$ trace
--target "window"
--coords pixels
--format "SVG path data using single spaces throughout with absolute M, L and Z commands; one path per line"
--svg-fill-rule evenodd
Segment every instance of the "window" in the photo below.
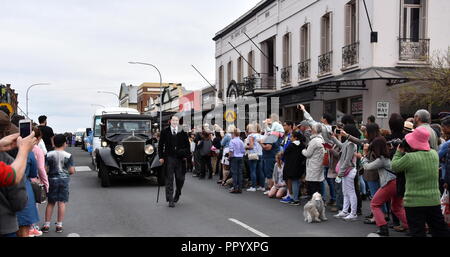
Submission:
M 330 12 L 321 17 L 321 54 L 318 59 L 319 75 L 325 75 L 332 72 L 332 54 L 332 13 Z
M 349 45 L 357 42 L 358 40 L 358 1 L 352 0 L 354 1 L 351 1 L 345 5 L 345 45 Z
M 310 59 L 310 24 L 308 23 L 301 27 L 300 34 L 300 60 L 303 61 Z
M 218 91 L 223 93 L 224 85 L 224 76 L 223 65 L 219 67 L 219 87 Z
M 252 51 L 251 50 L 248 54 L 248 61 L 250 65 L 248 65 L 247 76 L 252 76 L 254 72 L 252 67 L 254 67 L 254 52 Z
M 283 36 L 283 68 L 281 72 L 282 80 L 283 83 L 288 84 L 291 82 L 291 35 L 292 34 L 288 33 Z
M 413 42 L 417 42 L 421 39 L 426 38 L 426 0 L 403 0 L 402 13 L 401 32 L 401 36 L 406 39 L 409 39 Z
M 230 61 L 227 66 L 227 84 L 229 85 L 231 81 L 233 78 L 232 79 L 233 75 L 233 71 L 232 70 L 233 66 L 232 61 Z
M 291 44 L 290 39 L 291 41 L 290 33 L 287 33 L 283 38 L 283 67 L 289 67 L 291 64 Z
M 242 83 L 243 79 L 243 61 L 242 57 L 239 57 L 237 61 L 237 81 L 238 83 Z
M 299 80 L 301 80 L 306 79 L 310 77 L 310 24 L 308 23 L 304 25 L 303 25 L 300 30 L 300 61 L 298 65 L 298 76 Z
M 332 13 L 328 13 L 323 16 L 322 15 L 321 24 L 321 53 L 324 54 L 332 51 L 332 32 L 331 19 Z
M 429 55 L 429 47 L 430 41 L 427 37 L 427 0 L 401 0 L 400 29 L 399 44 L 400 42 L 399 57 L 400 61 L 416 62 L 417 61 L 423 62 L 424 61 L 428 61 Z

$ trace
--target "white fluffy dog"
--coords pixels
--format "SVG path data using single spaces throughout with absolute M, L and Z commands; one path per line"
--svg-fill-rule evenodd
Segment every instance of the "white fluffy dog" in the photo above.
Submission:
M 312 223 L 314 221 L 319 222 L 328 220 L 327 219 L 325 215 L 325 206 L 320 193 L 316 192 L 317 193 L 314 193 L 311 200 L 307 202 L 307 203 L 304 207 L 304 212 L 303 212 L 305 219 L 308 223 Z

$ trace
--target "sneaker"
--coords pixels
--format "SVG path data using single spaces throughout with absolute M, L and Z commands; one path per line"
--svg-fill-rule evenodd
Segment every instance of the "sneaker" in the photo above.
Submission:
M 289 202 L 289 204 L 295 206 L 299 206 L 300 205 L 300 201 L 296 200 L 298 201 L 292 200 L 293 201 Z
M 359 217 L 356 215 L 351 214 L 347 215 L 347 216 L 343 218 L 343 220 L 348 221 L 354 221 Z
M 281 203 L 287 203 L 288 204 L 292 201 L 294 200 L 292 199 L 289 195 L 285 197 L 280 200 Z
M 61 226 L 56 226 L 56 230 L 54 230 L 58 233 L 62 233 L 63 231 L 63 227 Z
M 42 236 L 43 233 L 35 228 L 33 226 L 33 228 L 29 230 L 29 234 L 28 237 L 37 237 Z
M 335 218 L 344 218 L 348 216 L 349 214 L 349 213 L 341 211 L 342 212 L 337 213 L 339 214 L 334 215 Z
M 271 191 L 268 190 L 263 193 L 265 195 L 266 195 Z
M 41 228 L 41 232 L 46 233 L 48 233 L 50 229 L 50 227 L 49 226 L 45 226 L 45 225 Z
M 257 188 L 258 191 L 265 191 L 265 188 L 260 186 L 260 187 Z
M 257 189 L 253 187 L 248 188 L 246 191 L 249 192 L 255 192 Z

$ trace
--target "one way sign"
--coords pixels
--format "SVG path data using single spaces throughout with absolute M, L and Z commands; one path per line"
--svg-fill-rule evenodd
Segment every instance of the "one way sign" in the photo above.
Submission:
M 389 114 L 389 102 L 377 102 L 377 118 L 387 118 Z

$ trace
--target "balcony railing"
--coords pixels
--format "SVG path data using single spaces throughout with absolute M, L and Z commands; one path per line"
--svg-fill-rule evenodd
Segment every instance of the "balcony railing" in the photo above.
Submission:
M 322 74 L 330 73 L 332 70 L 332 51 L 331 51 L 319 56 L 318 59 L 319 75 L 324 75 Z
M 275 90 L 276 88 L 276 80 L 274 76 L 275 75 L 263 73 L 258 75 L 255 74 L 244 78 L 244 82 L 242 83 L 237 83 L 237 92 L 239 96 L 248 95 L 254 94 L 255 90 Z
M 292 66 L 287 66 L 289 67 L 282 68 L 281 71 L 281 76 L 282 82 L 285 86 L 286 85 L 291 83 Z
M 359 42 L 355 42 L 342 48 L 342 66 L 344 69 L 359 63 Z
M 428 61 L 429 55 L 429 49 L 430 39 L 423 39 L 403 38 L 399 38 L 399 60 L 402 61 Z
M 309 59 L 307 60 L 306 60 L 299 62 L 298 67 L 298 74 L 299 80 L 308 79 L 310 76 L 310 66 L 311 60 Z

